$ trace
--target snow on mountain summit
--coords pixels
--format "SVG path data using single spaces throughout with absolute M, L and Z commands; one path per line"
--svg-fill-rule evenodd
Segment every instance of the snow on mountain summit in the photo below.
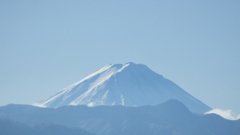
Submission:
M 143 64 L 137 64 L 131 62 L 124 64 L 110 64 L 91 74 L 79 81 L 63 89 L 63 90 L 47 99 L 34 104 L 37 106 L 46 107 L 57 107 L 65 105 L 85 105 L 89 106 L 108 105 L 140 106 L 143 105 L 154 105 L 162 103 L 170 99 L 176 99 L 183 103 L 192 111 L 198 113 L 203 113 L 211 109 L 210 108 L 197 99 L 192 96 L 171 81 L 156 73 Z

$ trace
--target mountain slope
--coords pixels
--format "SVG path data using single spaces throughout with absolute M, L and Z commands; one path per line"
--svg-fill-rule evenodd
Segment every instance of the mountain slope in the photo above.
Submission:
M 210 108 L 197 99 L 192 96 L 186 92 L 178 86 L 169 80 L 151 70 L 146 65 L 131 63 L 132 62 L 124 64 L 114 64 L 108 65 L 102 68 L 96 72 L 73 84 L 47 99 L 37 103 L 34 105 L 45 107 L 57 107 L 65 105 L 86 105 L 90 106 L 107 105 L 115 105 L 134 106 L 151 105 L 155 105 L 166 101 L 170 99 L 176 99 L 182 102 L 192 111 L 198 113 L 204 113 L 210 109 Z
M 21 105 L 11 105 L 0 107 L 0 118 L 11 119 L 24 123 L 30 126 L 37 127 L 34 125 L 42 125 L 42 123 L 49 123 L 71 127 L 80 128 L 93 133 L 100 135 L 155 135 L 159 134 L 170 135 L 214 135 L 214 134 L 221 135 L 239 135 L 240 131 L 240 120 L 233 121 L 231 120 L 227 120 L 214 114 L 201 115 L 193 113 L 187 109 L 185 105 L 176 100 L 170 100 L 161 104 L 154 106 L 129 107 L 123 106 L 103 106 L 89 107 L 81 105 L 77 106 L 65 106 L 57 108 L 43 108 Z

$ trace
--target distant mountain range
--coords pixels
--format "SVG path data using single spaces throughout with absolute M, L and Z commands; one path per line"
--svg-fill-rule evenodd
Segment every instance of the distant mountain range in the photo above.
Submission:
M 151 70 L 146 65 L 131 63 L 123 64 L 111 64 L 106 66 L 75 83 L 67 87 L 58 93 L 45 100 L 34 104 L 36 106 L 24 105 L 17 105 L 11 104 L 6 106 L 0 107 L 0 135 L 64 135 L 240 135 L 240 120 L 227 120 L 215 114 L 204 114 L 211 109 L 211 108 L 189 94 L 174 83 Z
M 171 81 L 156 73 L 143 64 L 137 64 L 130 62 L 125 64 L 112 64 L 108 65 L 93 73 L 79 81 L 67 87 L 61 91 L 50 97 L 35 104 L 36 106 L 45 107 L 58 107 L 66 105 L 85 105 L 89 106 L 110 105 L 136 106 L 149 105 L 156 105 L 167 101 L 171 99 L 176 99 L 180 101 L 186 105 L 191 111 L 196 113 L 203 114 L 212 109 L 206 105 L 199 100 L 195 98 Z
M 36 133 L 40 133 L 52 135 L 59 133 L 59 135 L 64 134 L 80 134 L 87 135 L 92 133 L 98 135 L 240 135 L 240 120 L 230 121 L 232 120 L 227 120 L 215 114 L 209 114 L 205 115 L 193 113 L 183 104 L 177 100 L 173 99 L 158 105 L 152 106 L 149 105 L 137 107 L 129 107 L 117 105 L 113 106 L 103 106 L 89 107 L 84 105 L 72 106 L 64 106 L 56 108 L 44 108 L 25 105 L 8 105 L 0 108 L 0 135 L 10 135 L 5 133 L 17 131 L 20 133 L 24 131 L 32 130 Z M 11 135 L 17 135 L 17 133 L 12 133 Z

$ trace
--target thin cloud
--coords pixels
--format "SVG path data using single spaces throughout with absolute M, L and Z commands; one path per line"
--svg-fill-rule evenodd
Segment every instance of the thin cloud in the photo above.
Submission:
M 237 114 L 235 113 L 231 110 L 224 110 L 218 109 L 214 109 L 212 110 L 211 110 L 205 113 L 205 114 L 209 114 L 213 113 L 219 115 L 224 118 L 230 120 L 236 120 L 240 119 L 240 114 Z

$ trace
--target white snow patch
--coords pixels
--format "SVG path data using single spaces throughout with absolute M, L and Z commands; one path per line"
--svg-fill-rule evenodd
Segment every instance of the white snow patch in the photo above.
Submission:
M 95 105 L 93 104 L 95 103 L 91 102 L 87 104 L 87 106 L 92 107 Z
M 128 64 L 124 64 L 122 68 L 117 71 L 119 72 L 123 71 L 122 70 L 130 65 L 130 63 L 126 63 Z
M 109 91 L 106 91 L 103 96 L 102 99 L 103 100 L 107 98 Z
M 36 103 L 34 104 L 40 106 L 38 107 L 43 107 L 52 102 L 62 95 L 62 94 L 66 93 L 66 91 L 62 91 L 60 92 L 48 99 L 39 103 Z
M 34 102 L 33 106 L 45 108 L 46 108 L 48 107 L 43 104 L 35 103 Z
M 125 106 L 124 105 L 124 98 L 122 94 L 121 95 L 121 105 Z
M 115 101 L 111 104 L 114 105 L 116 104 L 116 101 Z
M 99 85 L 100 85 L 106 81 L 107 80 L 118 71 L 117 70 L 116 68 L 112 68 L 108 70 L 107 71 L 102 73 L 97 80 L 90 84 L 91 86 L 90 85 L 89 89 L 92 89 L 98 86 Z

